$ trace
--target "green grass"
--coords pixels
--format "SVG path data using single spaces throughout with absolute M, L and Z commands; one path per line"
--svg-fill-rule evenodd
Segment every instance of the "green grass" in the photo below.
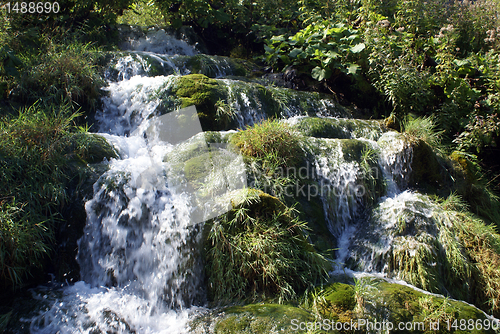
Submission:
M 468 257 L 473 264 L 471 271 L 471 289 L 472 295 L 476 300 L 472 300 L 481 308 L 493 314 L 497 317 L 500 315 L 500 296 L 498 292 L 500 289 L 500 236 L 495 228 L 491 225 L 487 225 L 481 220 L 467 213 L 468 207 L 457 195 L 451 195 L 441 204 L 444 209 L 453 210 L 448 222 L 454 225 L 455 232 L 450 238 L 456 239 L 456 235 L 460 240 Z
M 0 229 L 1 233 L 0 254 L 0 285 L 4 288 L 15 288 L 23 285 L 34 268 L 42 267 L 52 244 L 55 226 L 61 222 L 61 211 L 69 199 L 68 188 L 71 183 L 79 184 L 85 179 L 87 162 L 96 162 L 102 160 L 104 156 L 115 156 L 114 150 L 100 137 L 86 133 L 85 130 L 74 126 L 75 119 L 81 114 L 71 112 L 69 106 L 44 108 L 36 104 L 28 108 L 21 109 L 16 117 L 5 117 L 0 120 Z
M 420 117 L 414 118 L 408 115 L 403 122 L 402 126 L 404 130 L 404 132 L 414 137 L 422 140 L 434 149 L 440 151 L 444 150 L 441 144 L 442 136 L 444 131 L 438 131 L 436 122 L 433 117 Z
M 212 222 L 208 237 L 206 253 L 206 269 L 208 280 L 209 297 L 216 302 L 223 302 L 263 298 L 277 298 L 280 303 L 287 300 L 295 299 L 299 293 L 325 279 L 328 261 L 314 249 L 305 236 L 306 223 L 297 219 L 292 208 L 287 207 L 276 198 L 251 189 L 246 198 L 225 216 Z
M 75 110 L 81 107 L 86 111 L 94 110 L 101 95 L 100 88 L 105 85 L 97 64 L 99 59 L 102 55 L 99 50 L 90 44 L 83 44 L 76 42 L 61 45 L 49 40 L 46 47 L 41 49 L 39 53 L 24 53 L 19 56 L 23 62 L 17 86 L 13 89 L 14 99 L 30 103 L 40 100 L 43 105 L 59 104 L 69 103 Z
M 487 312 L 496 316 L 500 314 L 500 260 L 500 236 L 492 225 L 488 225 L 481 219 L 469 212 L 467 204 L 455 193 L 444 199 L 437 198 L 432 206 L 433 213 L 427 233 L 423 233 L 418 239 L 407 238 L 408 246 L 402 245 L 393 253 L 391 261 L 393 267 L 398 270 L 401 278 L 419 287 L 432 292 L 447 291 L 452 297 L 470 302 Z M 418 220 L 401 227 L 400 234 L 407 233 Z M 407 221 L 403 215 L 399 223 Z M 409 254 L 412 248 L 415 254 Z M 429 264 L 437 262 L 437 266 Z
M 263 163 L 264 167 L 281 168 L 293 167 L 303 159 L 305 154 L 301 145 L 301 136 L 293 131 L 289 125 L 278 120 L 266 120 L 243 131 L 238 132 L 232 139 L 232 143 L 239 148 L 243 155 L 255 158 Z

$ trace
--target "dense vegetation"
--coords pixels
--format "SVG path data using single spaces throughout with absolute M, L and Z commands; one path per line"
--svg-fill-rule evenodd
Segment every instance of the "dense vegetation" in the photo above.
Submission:
M 82 215 L 84 194 L 81 189 L 90 185 L 84 183 L 92 179 L 93 171 L 89 164 L 116 155 L 104 139 L 89 133 L 87 118 L 96 107 L 104 81 L 98 65 L 102 55 L 94 39 L 107 38 L 104 25 L 116 19 L 116 12 L 125 5 L 119 2 L 107 3 L 60 1 L 60 15 L 23 15 L 9 14 L 2 8 L 0 23 L 0 140 L 0 244 L 0 284 L 3 290 L 8 292 L 31 283 L 42 282 L 48 279 L 43 272 L 50 267 L 59 279 L 76 268 L 67 268 L 68 262 L 74 262 L 74 251 L 58 250 L 58 236 L 70 220 L 75 231 L 71 232 L 75 241 L 86 218 L 72 216 L 78 211 Z
M 366 118 L 385 118 L 388 127 L 403 131 L 417 143 L 417 139 L 438 151 L 439 159 L 453 161 L 461 168 L 466 181 L 454 188 L 469 205 L 453 199 L 439 204 L 449 212 L 442 218 L 457 221 L 450 233 L 461 237 L 448 244 L 457 246 L 455 267 L 448 268 L 451 281 L 459 276 L 482 280 L 467 292 L 467 298 L 483 288 L 481 306 L 498 313 L 498 270 L 484 264 L 484 257 L 498 264 L 498 241 L 494 230 L 481 221 L 500 224 L 498 206 L 500 151 L 500 2 L 492 0 L 464 1 L 430 0 L 425 2 L 416 0 L 253 0 L 83 1 L 60 1 L 61 12 L 56 15 L 18 15 L 1 10 L 0 26 L 0 287 L 12 290 L 41 281 L 32 277 L 34 272 L 48 267 L 55 249 L 58 228 L 67 220 L 67 207 L 82 196 L 77 194 L 92 171 L 90 164 L 115 154 L 102 138 L 90 134 L 92 116 L 103 93 L 106 51 L 117 49 L 117 23 L 133 23 L 174 27 L 189 25 L 201 36 L 210 52 L 249 59 L 261 65 L 265 72 L 280 75 L 295 88 L 331 94 L 341 103 L 357 105 Z M 223 300 L 246 297 L 250 292 L 278 296 L 281 300 L 293 297 L 310 286 L 312 278 L 304 278 L 304 272 L 312 272 L 316 282 L 322 279 L 324 260 L 304 238 L 305 223 L 297 218 L 288 203 L 275 212 L 260 212 L 251 201 L 211 224 L 207 261 L 214 280 L 210 281 L 212 298 Z M 301 138 L 287 125 L 272 120 L 238 133 L 231 140 L 246 157 L 257 164 L 272 187 L 292 181 L 273 178 L 273 169 L 300 164 L 304 156 Z M 217 101 L 217 117 L 231 118 L 231 112 L 223 102 Z M 235 257 L 227 264 L 220 252 L 235 252 Z M 244 268 L 245 276 L 237 275 L 227 268 Z M 178 91 L 188 105 L 193 97 L 190 91 L 185 97 Z M 282 263 L 281 267 L 269 267 L 274 262 Z M 234 285 L 216 285 L 218 281 Z

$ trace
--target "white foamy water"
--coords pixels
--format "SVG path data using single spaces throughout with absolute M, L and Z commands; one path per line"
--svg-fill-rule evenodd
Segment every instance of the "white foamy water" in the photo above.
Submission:
M 203 305 L 205 301 L 200 251 L 201 225 L 191 219 L 193 208 L 189 195 L 169 186 L 167 175 L 169 165 L 164 160 L 166 155 L 176 149 L 174 145 L 147 131 L 157 118 L 156 109 L 163 99 L 159 94 L 175 80 L 175 76 L 146 77 L 135 75 L 108 85 L 109 96 L 103 100 L 103 109 L 95 114 L 99 131 L 118 151 L 120 158 L 111 160 L 108 164 L 109 169 L 94 185 L 94 196 L 85 205 L 87 220 L 83 236 L 78 243 L 79 247 L 77 259 L 80 265 L 82 281 L 57 291 L 37 296 L 49 305 L 32 320 L 30 330 L 35 333 L 184 333 L 190 316 L 204 310 L 196 305 Z

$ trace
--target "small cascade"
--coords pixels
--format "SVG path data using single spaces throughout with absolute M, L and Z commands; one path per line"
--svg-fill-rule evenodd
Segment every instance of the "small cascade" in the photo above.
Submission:
M 366 206 L 366 194 L 368 185 L 365 181 L 366 174 L 359 163 L 352 155 L 354 151 L 369 147 L 371 143 L 354 140 L 324 139 L 317 139 L 316 142 L 320 148 L 321 152 L 317 153 L 314 162 L 317 178 L 321 189 L 320 196 L 329 230 L 336 239 L 338 249 L 336 261 L 341 271 L 344 262 L 347 257 L 350 241 L 357 228 L 358 221 L 364 216 L 364 210 Z
M 379 162 L 381 166 L 384 177 L 387 183 L 387 188 L 388 196 L 394 196 L 402 191 L 399 189 L 404 189 L 407 187 L 409 178 L 411 172 L 412 154 L 412 148 L 402 134 L 391 131 L 383 134 L 377 142 L 379 148 L 380 156 Z
M 152 126 L 163 124 L 156 109 L 161 102 L 156 93 L 167 88 L 175 81 L 175 76 L 146 77 L 134 72 L 134 76 L 122 76 L 121 81 L 109 83 L 108 89 L 110 95 L 103 100 L 103 107 L 96 115 L 98 132 L 114 145 L 121 158 L 108 161 L 108 170 L 94 185 L 94 196 L 86 204 L 87 222 L 83 236 L 79 241 L 78 260 L 83 281 L 62 290 L 62 296 L 47 294 L 40 297 L 53 303 L 31 322 L 31 332 L 36 333 L 114 332 L 123 333 L 181 333 L 185 331 L 189 314 L 205 303 L 201 257 L 201 221 L 193 218 L 193 200 L 191 194 L 178 189 L 173 181 L 168 179 L 170 165 L 165 159 L 178 145 L 179 139 L 153 130 Z M 201 131 L 200 127 L 182 130 L 187 138 Z

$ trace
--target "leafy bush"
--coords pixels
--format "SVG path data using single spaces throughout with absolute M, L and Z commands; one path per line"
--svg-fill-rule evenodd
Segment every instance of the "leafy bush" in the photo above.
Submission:
M 155 1 L 149 0 L 138 0 L 131 4 L 130 8 L 124 11 L 123 15 L 118 18 L 118 24 L 125 24 L 141 26 L 150 26 L 161 25 L 165 23 L 165 18 L 161 13 Z
M 0 119 L 0 228 L 1 234 L 0 261 L 0 285 L 4 288 L 14 288 L 23 284 L 33 268 L 42 266 L 44 258 L 50 249 L 54 228 L 61 218 L 59 213 L 68 201 L 67 187 L 75 178 L 78 184 L 85 179 L 86 159 L 100 161 L 105 156 L 115 156 L 114 150 L 100 137 L 87 134 L 71 125 L 79 114 L 71 114 L 68 107 L 44 109 L 36 105 L 20 110 L 18 117 Z M 100 157 L 95 156 L 97 146 L 101 148 Z
M 458 145 L 458 149 L 467 151 L 471 153 L 480 153 L 487 146 L 497 146 L 498 138 L 500 135 L 500 119 L 496 113 L 491 115 L 481 116 L 483 115 L 471 114 L 469 122 L 465 127 L 465 130 L 454 140 Z
M 285 206 L 278 199 L 251 189 L 246 198 L 231 211 L 220 219 L 213 221 L 209 231 L 206 255 L 209 296 L 216 302 L 263 297 L 278 297 L 279 302 L 296 298 L 299 293 L 325 279 L 328 262 L 323 256 L 316 252 L 305 236 L 306 223 L 295 218 L 295 210 Z
M 266 52 L 264 59 L 268 64 L 276 68 L 280 68 L 291 65 L 301 69 L 301 71 L 308 73 L 316 80 L 320 81 L 338 76 L 340 73 L 351 74 L 356 74 L 360 68 L 358 54 L 365 49 L 365 44 L 361 42 L 361 39 L 358 31 L 341 23 L 336 23 L 326 20 L 320 20 L 309 25 L 292 36 L 283 35 L 279 36 L 273 36 L 265 47 Z
M 285 25 L 297 16 L 298 9 L 296 1 L 286 0 L 241 0 L 212 1 L 204 0 L 191 0 L 185 1 L 169 0 L 167 1 L 155 1 L 157 6 L 163 14 L 169 21 L 172 26 L 177 27 L 186 23 L 195 23 L 204 28 L 211 26 L 219 27 L 230 26 L 236 31 L 248 33 L 248 28 L 257 23 L 273 26 L 280 25 Z

